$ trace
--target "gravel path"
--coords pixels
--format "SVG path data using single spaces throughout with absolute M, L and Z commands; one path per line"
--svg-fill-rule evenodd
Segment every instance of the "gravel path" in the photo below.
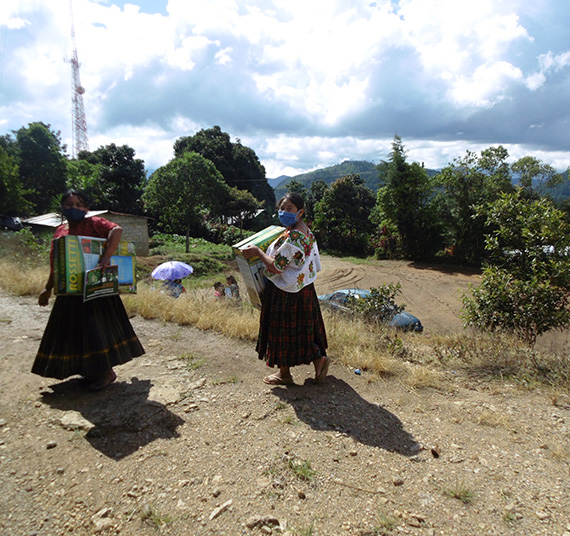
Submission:
M 213 333 L 134 317 L 133 324 L 148 353 L 117 369 L 118 381 L 102 393 L 84 393 L 74 380 L 60 383 L 28 373 L 50 311 L 37 306 L 34 298 L 15 298 L 0 292 L 0 489 L 0 535 L 29 536 L 112 534 L 139 536 L 162 534 L 179 536 L 283 534 L 313 536 L 393 534 L 463 536 L 499 535 L 570 536 L 570 406 L 541 392 L 522 392 L 513 386 L 483 383 L 451 373 L 444 390 L 415 390 L 394 380 L 380 380 L 348 370 L 333 359 L 328 380 L 315 386 L 311 366 L 294 369 L 295 386 L 271 387 L 260 382 L 267 369 L 255 356 L 253 344 L 237 342 Z

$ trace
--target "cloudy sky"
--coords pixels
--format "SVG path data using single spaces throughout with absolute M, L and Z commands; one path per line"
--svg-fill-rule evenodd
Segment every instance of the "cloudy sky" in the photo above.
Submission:
M 513 160 L 530 154 L 562 171 L 570 166 L 570 5 L 567 0 L 132 0 L 73 0 L 73 16 L 91 151 L 110 143 L 131 145 L 150 171 L 172 159 L 174 140 L 215 125 L 255 151 L 270 178 L 296 174 L 354 159 L 377 163 L 388 157 L 395 133 L 402 138 L 410 161 L 424 162 L 427 168 L 440 168 L 471 151 L 503 144 Z M 39 120 L 60 131 L 71 153 L 71 65 L 63 60 L 72 56 L 70 0 L 3 0 L 0 4 L 0 135 Z

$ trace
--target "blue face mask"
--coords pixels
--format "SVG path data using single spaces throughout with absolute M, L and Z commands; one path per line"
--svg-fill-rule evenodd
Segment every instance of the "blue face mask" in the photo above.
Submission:
M 64 208 L 62 211 L 63 216 L 70 222 L 77 223 L 84 219 L 86 212 L 75 208 Z
M 288 227 L 292 226 L 296 223 L 297 219 L 297 217 L 299 213 L 294 213 L 280 210 L 278 213 L 279 219 L 282 225 L 286 227 Z

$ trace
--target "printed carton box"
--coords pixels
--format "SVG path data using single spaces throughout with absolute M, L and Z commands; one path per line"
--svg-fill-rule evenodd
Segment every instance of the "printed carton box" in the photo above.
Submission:
M 95 268 L 106 245 L 106 239 L 81 236 L 65 236 L 54 241 L 54 288 L 56 294 L 84 294 L 85 272 Z M 133 242 L 121 241 L 115 255 L 110 258 L 110 265 L 118 265 L 119 292 L 136 293 L 135 264 L 135 247 Z
M 285 231 L 285 227 L 275 226 L 269 226 L 261 231 L 243 240 L 232 246 L 240 272 L 244 281 L 251 303 L 256 307 L 261 308 L 261 295 L 265 286 L 263 273 L 264 269 L 264 265 L 260 258 L 256 256 L 249 259 L 245 258 L 240 250 L 248 245 L 256 245 L 265 252 L 270 244 L 274 241 Z

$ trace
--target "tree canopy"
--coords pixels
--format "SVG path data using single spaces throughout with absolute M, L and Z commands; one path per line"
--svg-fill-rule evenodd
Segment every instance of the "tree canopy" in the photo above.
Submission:
M 146 182 L 146 174 L 143 160 L 135 158 L 135 150 L 127 145 L 118 146 L 112 143 L 107 146 L 103 146 L 92 152 L 82 151 L 78 156 L 78 162 L 85 162 L 91 166 L 78 166 L 72 167 L 77 173 L 77 177 L 82 179 L 91 198 L 92 208 L 109 210 L 133 214 L 143 214 L 142 196 Z
M 36 122 L 20 129 L 16 133 L 16 153 L 18 158 L 19 176 L 23 188 L 26 192 L 25 197 L 32 205 L 37 213 L 43 213 L 51 210 L 54 198 L 62 193 L 66 187 L 66 158 L 64 154 L 65 149 L 61 142 L 60 133 L 52 130 L 50 126 L 40 122 Z
M 212 162 L 221 175 L 228 186 L 248 191 L 254 195 L 259 201 L 263 201 L 268 209 L 272 209 L 275 203 L 275 195 L 265 176 L 265 169 L 252 149 L 242 145 L 240 141 L 232 143 L 229 134 L 223 132 L 219 126 L 215 126 L 209 129 L 202 129 L 194 135 L 180 138 L 175 142 L 174 147 L 175 159 L 187 152 L 196 152 Z
M 160 221 L 165 230 L 176 233 L 189 235 L 192 228 L 200 225 L 202 214 L 206 211 L 215 214 L 220 214 L 224 201 L 229 197 L 229 190 L 222 177 L 215 167 L 212 162 L 195 152 L 187 152 L 155 171 L 150 178 L 143 197 L 146 204 L 151 213 L 160 217 Z

